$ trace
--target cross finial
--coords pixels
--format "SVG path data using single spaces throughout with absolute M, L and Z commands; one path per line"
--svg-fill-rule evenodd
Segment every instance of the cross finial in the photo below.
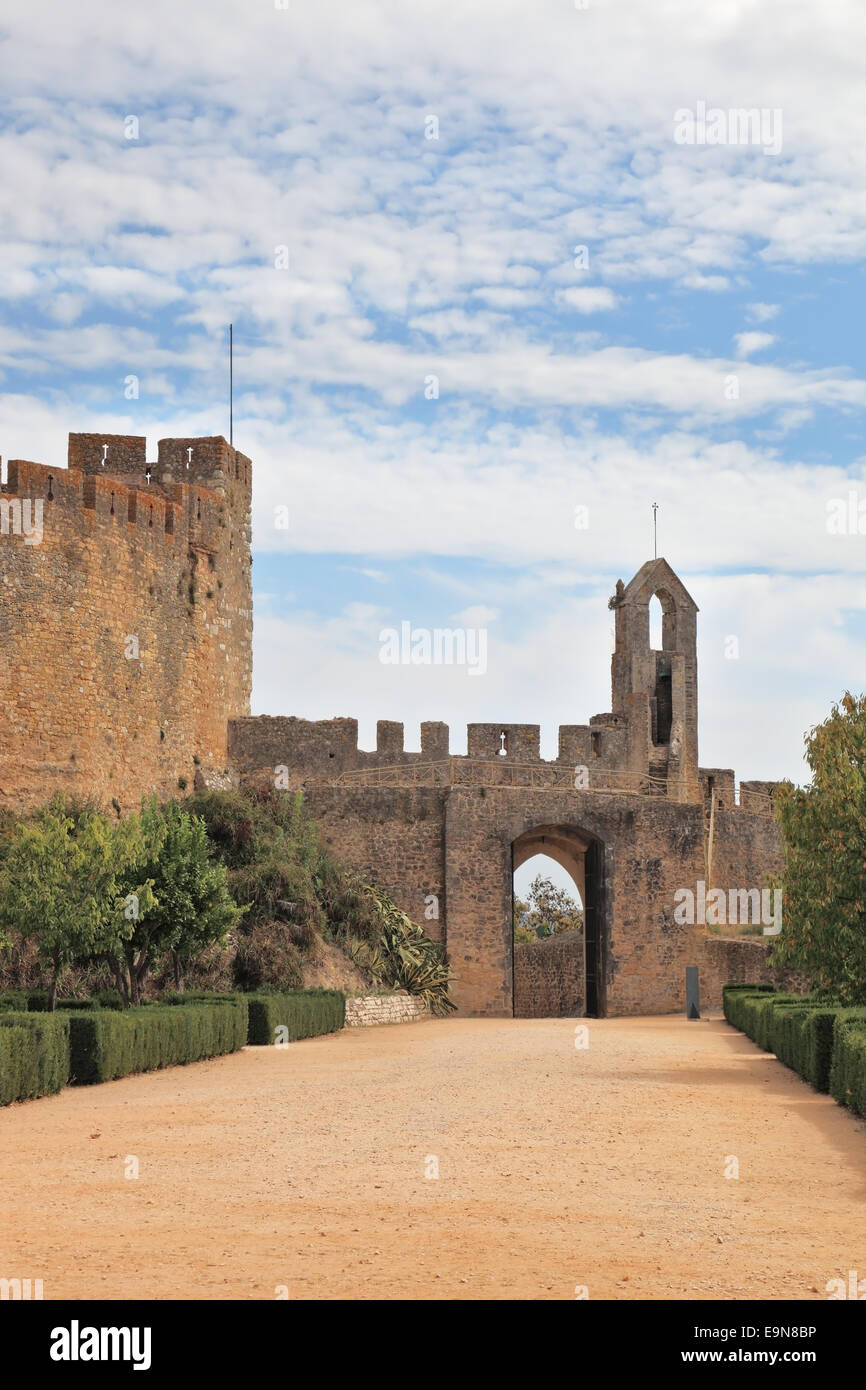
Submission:
M 654 502 L 652 503 L 653 515 L 654 543 L 654 559 L 657 559 L 657 518 L 658 504 Z

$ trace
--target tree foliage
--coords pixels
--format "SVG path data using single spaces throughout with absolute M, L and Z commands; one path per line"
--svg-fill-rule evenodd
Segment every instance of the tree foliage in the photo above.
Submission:
M 123 884 L 132 882 L 145 911 L 152 902 L 151 884 L 134 874 L 143 850 L 141 826 L 134 817 L 115 824 L 93 809 L 71 811 L 55 801 L 19 827 L 5 854 L 0 872 L 0 916 L 6 928 L 13 928 L 34 943 L 39 956 L 50 972 L 50 1007 L 54 1009 L 58 986 L 65 970 L 71 965 L 109 951 L 115 941 L 132 933 L 132 925 L 123 915 Z
M 155 797 L 143 805 L 138 819 L 140 859 L 130 866 L 125 879 L 124 916 L 129 919 L 129 929 L 118 931 L 106 955 L 125 1003 L 139 1004 L 149 970 L 167 953 L 171 953 L 177 989 L 183 987 L 184 968 L 214 944 L 223 945 L 245 909 L 238 908 L 228 891 L 226 867 L 214 858 L 204 821 L 175 802 L 159 805 Z M 151 889 L 146 902 L 140 901 L 136 881 L 147 883 Z
M 530 887 L 527 901 L 515 896 L 513 915 L 514 938 L 517 943 L 526 943 L 572 931 L 583 930 L 583 910 L 564 889 L 557 888 L 549 877 L 537 874 Z
M 857 698 L 846 692 L 824 723 L 812 729 L 806 740 L 806 757 L 813 779 L 804 789 L 784 782 L 776 793 L 776 813 L 783 840 L 782 929 L 774 947 L 773 964 L 800 969 L 807 974 L 814 990 L 849 1003 L 866 1003 L 866 696 Z

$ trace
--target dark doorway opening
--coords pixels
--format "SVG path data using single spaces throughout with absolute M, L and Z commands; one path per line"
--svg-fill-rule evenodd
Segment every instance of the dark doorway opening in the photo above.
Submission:
M 656 745 L 665 745 L 670 742 L 672 722 L 672 683 L 671 664 L 669 658 L 657 657 L 657 675 L 655 691 L 655 727 L 653 740 Z
M 602 908 L 604 877 L 604 849 L 601 843 L 596 840 L 590 843 L 585 853 L 585 884 L 584 907 L 585 933 L 586 1013 L 588 1017 L 602 1017 L 604 1012 L 603 989 L 603 915 Z

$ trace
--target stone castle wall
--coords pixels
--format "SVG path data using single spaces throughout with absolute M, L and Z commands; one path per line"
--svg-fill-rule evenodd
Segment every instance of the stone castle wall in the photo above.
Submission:
M 139 436 L 71 435 L 67 469 L 13 459 L 0 495 L 0 698 L 6 716 L 0 764 L 0 807 L 42 803 L 58 790 L 133 809 L 148 791 L 167 797 L 195 784 L 302 788 L 326 847 L 381 888 L 448 950 L 454 975 L 453 996 L 464 1014 L 503 1016 L 550 1007 L 571 1014 L 579 993 L 603 1014 L 664 1013 L 682 1008 L 685 967 L 705 968 L 705 1001 L 719 1003 L 725 959 L 700 926 L 675 921 L 676 894 L 683 888 L 759 889 L 782 867 L 778 831 L 768 812 L 770 783 L 742 783 L 738 805 L 732 770 L 697 768 L 696 606 L 664 560 L 650 562 L 614 596 L 617 632 L 611 711 L 560 729 L 557 758 L 540 759 L 538 724 L 469 724 L 466 755 L 452 755 L 445 723 L 423 723 L 420 752 L 405 751 L 402 723 L 379 721 L 376 751 L 359 750 L 356 719 L 249 718 L 252 623 L 250 532 L 251 462 L 220 438 L 162 440 L 152 463 Z M 586 977 L 561 945 L 514 956 L 511 885 L 516 854 L 549 845 L 564 867 L 592 864 L 592 902 L 587 897 Z M 647 608 L 652 592 L 660 596 L 664 613 L 663 650 L 650 650 Z
M 219 438 L 159 441 L 157 460 L 148 465 L 143 437 L 71 434 L 67 469 L 12 459 L 0 497 L 0 698 L 5 715 L 0 757 L 0 805 L 23 806 L 44 802 L 57 790 L 135 808 L 144 793 L 177 794 L 180 780 L 188 783 L 227 768 L 227 725 L 230 718 L 248 713 L 251 679 L 250 460 Z M 41 503 L 41 536 L 31 544 L 16 523 L 22 503 L 21 515 L 35 519 Z
M 574 931 L 532 942 L 516 943 L 514 947 L 514 1016 L 527 1018 L 582 1017 L 585 1011 L 584 949 L 583 932 Z

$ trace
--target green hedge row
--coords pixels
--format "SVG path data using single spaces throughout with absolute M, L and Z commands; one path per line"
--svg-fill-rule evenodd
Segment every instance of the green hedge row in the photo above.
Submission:
M 866 1007 L 849 1007 L 804 996 L 776 993 L 771 986 L 726 986 L 723 992 L 724 1012 L 727 1021 L 794 1070 L 817 1090 L 831 1095 L 859 1115 L 866 1116 Z
M 234 1001 L 248 1012 L 247 1042 L 251 1045 L 267 1045 L 276 1042 L 276 1028 L 286 1028 L 285 1041 L 292 1041 L 340 1030 L 345 1024 L 345 996 L 338 990 L 308 989 L 271 994 L 237 994 L 189 993 L 164 996 L 162 1003 L 172 1005 L 194 1002 L 208 1004 Z
M 67 1084 L 93 1084 L 135 1073 L 188 1063 L 238 1050 L 246 1044 L 268 1044 L 277 1041 L 277 1029 L 284 1026 L 286 1042 L 342 1029 L 345 1021 L 345 996 L 336 990 L 299 990 L 281 994 L 258 995 L 197 993 L 167 995 L 158 1003 L 126 1011 L 119 1010 L 111 993 L 94 999 L 61 1001 L 57 1013 L 42 1012 L 47 996 L 39 992 L 0 996 L 0 1104 L 55 1093 Z M 11 998 L 20 1006 L 14 1012 L 5 1001 Z
M 249 1025 L 248 1042 L 253 1045 L 267 1045 L 277 1042 L 277 1028 L 284 1028 L 288 1031 L 279 1037 L 291 1041 L 340 1030 L 345 1024 L 345 997 L 341 991 L 321 989 L 293 991 L 281 994 L 249 995 Z
M 20 1012 L 47 1012 L 49 1007 L 49 996 L 47 991 L 13 991 L 0 995 L 0 1013 L 9 1011 Z M 103 991 L 90 998 L 82 999 L 57 999 L 57 1008 L 66 1011 L 93 1010 L 103 1008 L 119 1010 L 123 1007 L 120 995 L 117 991 Z
M 861 1116 L 866 1116 L 866 1008 L 851 1008 L 837 1014 L 834 1031 L 832 1063 L 830 1072 L 829 1089 L 834 1099 Z
M 236 1051 L 245 1045 L 247 1038 L 247 1011 L 232 1000 L 220 1003 L 201 1003 L 180 1007 L 151 1005 L 144 1009 L 119 1012 L 104 1010 L 69 1014 L 70 1081 L 80 1084 L 91 1084 L 174 1065 L 180 1065 Z
M 0 1015 L 0 1105 L 57 1093 L 67 1084 L 69 1072 L 69 1016 L 62 1014 L 34 1014 L 3 1011 Z

